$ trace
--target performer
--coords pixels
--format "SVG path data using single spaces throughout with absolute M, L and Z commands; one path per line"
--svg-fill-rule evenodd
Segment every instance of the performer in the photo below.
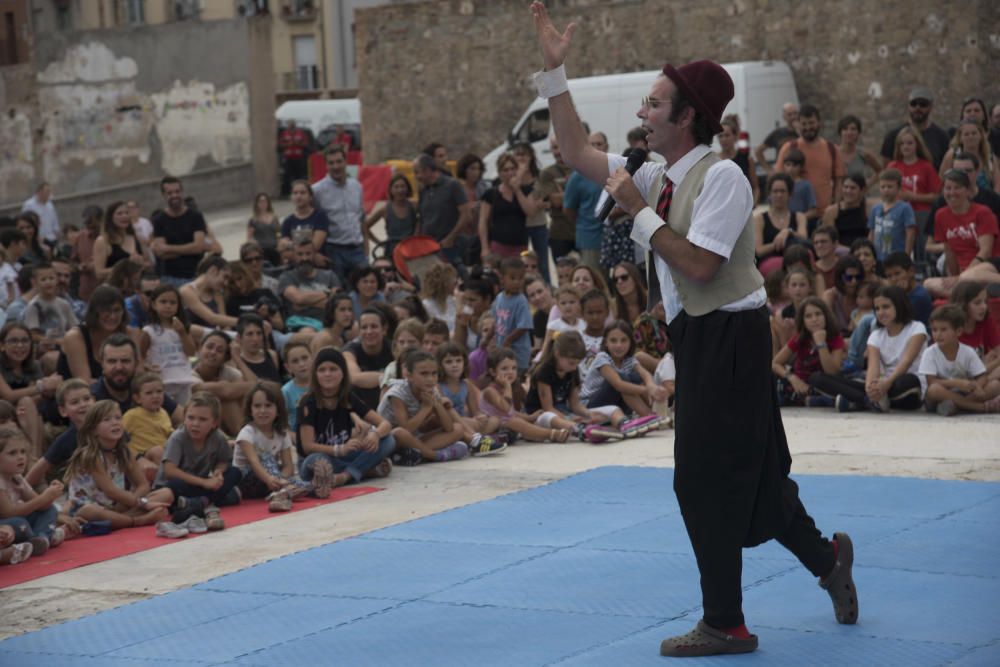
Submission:
M 755 651 L 759 641 L 744 625 L 741 584 L 742 550 L 775 538 L 794 554 L 830 594 L 838 623 L 854 624 L 858 618 L 858 601 L 852 576 L 853 546 L 846 533 L 835 533 L 832 542 L 823 537 L 799 500 L 797 486 L 789 477 L 791 460 L 780 416 L 770 364 L 771 342 L 762 277 L 755 267 L 753 233 L 749 221 L 753 203 L 749 184 L 735 163 L 717 158 L 710 147 L 714 135 L 722 131 L 720 117 L 733 95 L 733 82 L 722 67 L 706 59 L 677 67 L 667 64 L 637 111 L 651 149 L 666 158 L 666 165 L 648 161 L 631 178 L 623 168 L 626 159 L 591 149 L 571 101 L 563 65 L 576 25 L 559 34 L 540 1 L 531 5 L 546 69 L 534 76 L 540 95 L 548 99 L 553 126 L 565 162 L 595 182 L 606 182 L 606 189 L 635 220 L 632 239 L 653 252 L 676 363 L 675 491 L 701 575 L 703 618 L 690 633 L 662 641 L 661 655 L 698 656 Z

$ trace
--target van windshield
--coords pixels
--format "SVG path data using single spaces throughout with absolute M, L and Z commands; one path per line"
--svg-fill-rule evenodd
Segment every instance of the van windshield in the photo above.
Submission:
M 518 127 L 511 135 L 510 140 L 511 144 L 520 142 L 533 143 L 547 139 L 549 133 L 550 121 L 549 108 L 543 108 L 535 111 L 527 117 L 520 127 Z

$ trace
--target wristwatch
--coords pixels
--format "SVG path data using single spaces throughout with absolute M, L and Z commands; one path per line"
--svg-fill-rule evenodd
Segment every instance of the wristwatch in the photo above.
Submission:
M 144 496 L 139 498 L 138 502 L 140 507 L 145 507 L 147 506 L 149 501 L 148 497 Z
M 44 391 L 44 384 L 42 380 L 37 380 L 35 384 L 36 391 L 40 396 Z

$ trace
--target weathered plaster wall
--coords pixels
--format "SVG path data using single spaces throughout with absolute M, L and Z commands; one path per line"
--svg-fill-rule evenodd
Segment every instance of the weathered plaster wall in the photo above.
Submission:
M 32 124 L 34 176 L 30 179 L 52 181 L 58 204 L 73 220 L 84 202 L 108 203 L 107 195 L 133 187 L 146 205 L 157 203 L 156 183 L 165 173 L 181 177 L 203 207 L 246 201 L 256 189 L 273 189 L 275 177 L 273 102 L 274 84 L 270 69 L 261 70 L 261 25 L 268 17 L 249 20 L 189 22 L 124 29 L 36 35 L 34 42 L 35 108 Z M 0 118 L 0 134 L 5 152 L 11 149 L 10 137 L 22 137 L 24 120 Z M 31 192 L 13 184 L 0 193 L 1 202 L 19 201 Z M 218 190 L 220 171 L 233 170 L 234 180 Z M 201 187 L 199 174 L 211 174 L 212 188 Z M 256 155 L 254 143 L 270 148 Z M 261 98 L 271 100 L 267 109 L 258 102 Z M 270 164 L 255 165 L 258 159 Z
M 938 95 L 934 117 L 945 128 L 954 124 L 961 99 L 974 94 L 1000 102 L 1000 11 L 995 0 L 883 0 L 877 4 L 862 0 L 827 2 L 792 0 L 705 0 L 695 3 L 678 0 L 550 0 L 546 3 L 560 29 L 573 20 L 579 24 L 567 66 L 570 77 L 658 69 L 664 63 L 709 58 L 722 62 L 771 59 L 787 61 L 793 69 L 800 99 L 817 105 L 824 113 L 826 135 L 832 136 L 838 117 L 851 112 L 863 119 L 868 147 L 877 150 L 883 133 L 903 118 L 909 89 L 916 85 L 929 85 Z M 443 141 L 455 155 L 469 149 L 481 154 L 497 145 L 535 95 L 529 76 L 542 64 L 526 0 L 438 0 L 359 10 L 356 15 L 357 52 L 367 160 L 408 157 L 431 140 Z

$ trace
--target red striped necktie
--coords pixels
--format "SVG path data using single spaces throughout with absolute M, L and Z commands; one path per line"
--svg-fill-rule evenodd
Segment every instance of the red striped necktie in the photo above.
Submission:
M 665 177 L 665 182 L 658 199 L 656 210 L 657 215 L 666 222 L 668 217 L 669 210 L 672 199 L 673 191 L 673 184 L 671 180 Z

